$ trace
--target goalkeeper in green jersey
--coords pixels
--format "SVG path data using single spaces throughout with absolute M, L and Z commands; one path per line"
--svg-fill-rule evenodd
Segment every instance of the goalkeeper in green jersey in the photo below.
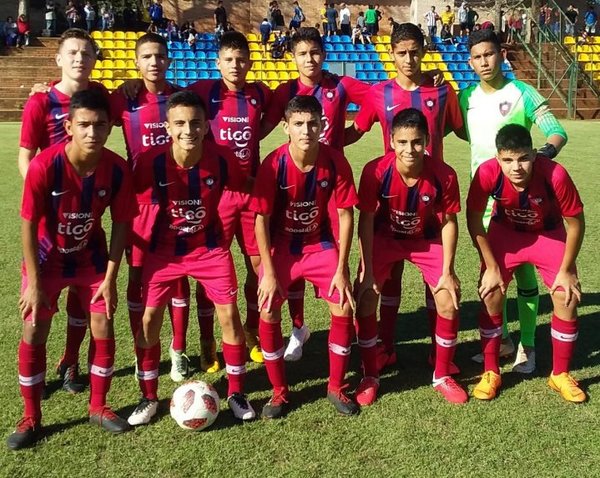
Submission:
M 507 124 L 520 124 L 529 129 L 535 123 L 546 138 L 546 142 L 537 152 L 553 159 L 567 142 L 567 134 L 550 110 L 546 101 L 535 88 L 518 80 L 505 78 L 501 69 L 504 60 L 504 56 L 499 39 L 493 31 L 486 29 L 475 32 L 469 36 L 470 64 L 481 81 L 461 91 L 459 95 L 459 101 L 465 124 L 465 136 L 471 146 L 471 175 L 473 175 L 480 164 L 496 155 L 495 137 L 500 128 Z M 535 369 L 535 334 L 539 295 L 534 267 L 525 263 L 515 271 L 517 287 L 517 299 L 521 336 L 513 370 L 523 373 L 532 373 Z M 513 354 L 514 346 L 508 334 L 505 303 L 503 337 L 500 355 L 506 357 Z M 492 211 L 490 199 L 484 219 L 488 225 Z M 473 357 L 474 361 L 483 361 L 480 354 Z

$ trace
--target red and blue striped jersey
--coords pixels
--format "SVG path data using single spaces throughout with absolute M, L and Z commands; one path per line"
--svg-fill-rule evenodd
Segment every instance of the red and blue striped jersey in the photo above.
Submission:
M 62 142 L 69 139 L 64 127 L 64 122 L 68 117 L 71 97 L 61 92 L 53 85 L 48 93 L 37 93 L 30 97 L 26 103 L 23 111 L 20 141 L 19 146 L 36 151 L 45 149 L 52 145 Z M 108 100 L 110 94 L 102 84 L 90 80 L 88 89 L 99 89 Z
M 103 149 L 102 158 L 93 172 L 84 178 L 79 175 L 66 157 L 65 148 L 67 142 L 48 147 L 31 161 L 25 181 L 21 212 L 24 219 L 38 224 L 39 260 L 43 271 L 65 277 L 76 277 L 81 272 L 94 268 L 98 274 L 106 271 L 108 256 L 105 233 L 102 227 L 101 218 L 106 208 L 110 208 L 112 222 L 127 222 L 133 219 L 138 212 L 129 169 L 124 159 L 108 149 Z
M 407 186 L 397 169 L 395 152 L 392 152 L 369 162 L 364 168 L 361 177 L 359 191 L 360 202 L 359 207 L 361 211 L 375 213 L 375 234 L 394 239 L 434 239 L 440 237 L 441 229 L 441 221 L 444 214 L 454 214 L 460 212 L 460 197 L 457 176 L 454 170 L 448 165 L 440 161 L 425 159 L 423 169 L 416 183 L 412 187 Z
M 523 191 L 517 191 L 509 179 L 504 175 L 496 158 L 488 160 L 480 165 L 471 183 L 467 200 L 467 210 L 484 212 L 490 195 L 494 200 L 492 220 L 518 231 L 532 231 L 551 230 L 563 227 L 563 217 L 573 217 L 583 212 L 583 205 L 577 189 L 564 167 L 544 156 L 538 155 L 533 165 L 533 172 L 529 183 Z
M 134 99 L 128 99 L 121 90 L 117 90 L 111 94 L 111 116 L 116 125 L 121 125 L 126 146 L 128 160 L 133 162 L 143 153 L 154 147 L 170 143 L 170 138 L 166 130 L 166 108 L 169 95 L 178 90 L 175 86 L 168 84 L 166 90 L 160 94 L 150 93 L 144 85 Z
M 281 248 L 295 255 L 337 247 L 333 234 L 328 209 L 330 198 L 337 208 L 351 208 L 359 202 L 354 184 L 351 167 L 343 154 L 329 146 L 320 144 L 318 157 L 314 166 L 310 171 L 304 172 L 300 170 L 291 157 L 288 144 L 284 144 L 272 153 L 264 160 L 259 169 L 250 205 L 250 209 L 259 214 L 270 216 L 271 236 L 272 245 L 276 248 Z
M 229 90 L 222 80 L 201 80 L 187 87 L 203 99 L 207 109 L 213 138 L 216 143 L 227 147 L 234 152 L 245 175 L 255 177 L 260 161 L 260 151 L 259 147 L 260 133 L 260 123 L 263 114 L 268 110 L 272 94 L 270 90 L 261 82 L 247 83 L 242 90 L 236 91 Z
M 324 71 L 323 78 L 319 84 L 314 87 L 304 85 L 299 79 L 288 81 L 279 85 L 274 92 L 272 103 L 265 117 L 265 121 L 270 124 L 276 125 L 283 119 L 286 106 L 291 99 L 299 95 L 308 95 L 316 97 L 322 105 L 324 126 L 321 136 L 320 141 L 331 146 L 337 150 L 343 152 L 344 144 L 344 135 L 346 115 L 346 110 L 349 103 L 362 104 L 370 85 L 348 76 L 340 76 Z
M 193 252 L 212 249 L 223 246 L 223 235 L 222 226 L 218 213 L 218 205 L 224 189 L 241 190 L 245 183 L 245 178 L 233 153 L 229 149 L 204 139 L 201 160 L 190 168 L 180 167 L 172 157 L 170 145 L 153 149 L 141 155 L 135 164 L 133 172 L 135 190 L 141 209 L 154 204 L 156 213 L 147 215 L 152 224 L 138 224 L 139 230 L 150 231 L 149 252 L 169 256 L 184 256 Z
M 368 93 L 369 100 L 361 108 L 355 119 L 355 126 L 362 132 L 370 131 L 373 124 L 378 121 L 381 125 L 385 152 L 391 152 L 390 138 L 394 116 L 404 109 L 415 108 L 423 112 L 427 119 L 429 132 L 429 143 L 426 150 L 432 156 L 443 160 L 443 138 L 449 131 L 456 131 L 462 128 L 463 121 L 456 93 L 451 86 L 447 83 L 437 87 L 433 85 L 433 80 L 425 76 L 424 83 L 413 91 L 405 90 L 393 79 L 372 86 Z

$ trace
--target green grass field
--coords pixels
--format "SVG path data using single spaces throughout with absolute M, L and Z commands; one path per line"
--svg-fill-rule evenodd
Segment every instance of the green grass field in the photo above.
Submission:
M 339 417 L 325 397 L 327 370 L 327 307 L 307 294 L 306 319 L 313 333 L 301 362 L 288 365 L 288 377 L 292 387 L 292 410 L 285 419 L 238 424 L 225 409 L 211 429 L 197 434 L 181 430 L 168 414 L 168 400 L 176 387 L 168 378 L 169 325 L 163 328 L 163 354 L 159 391 L 162 400 L 160 416 L 153 424 L 116 437 L 87 424 L 87 393 L 72 397 L 59 389 L 53 369 L 64 347 L 65 312 L 56 315 L 48 347 L 48 387 L 55 392 L 42 404 L 47 435 L 35 448 L 13 453 L 0 443 L 0 476 L 124 476 L 128 477 L 245 476 L 276 477 L 291 476 L 452 476 L 572 476 L 589 477 L 600 476 L 600 265 L 598 254 L 600 238 L 600 206 L 598 200 L 598 149 L 594 138 L 600 131 L 598 122 L 564 122 L 571 139 L 559 159 L 566 166 L 578 186 L 586 206 L 587 232 L 578 263 L 585 296 L 580 310 L 581 326 L 573 370 L 591 399 L 579 407 L 565 402 L 545 385 L 551 367 L 549 321 L 551 308 L 547 291 L 543 289 L 537 338 L 538 371 L 531 378 L 510 372 L 510 363 L 505 363 L 501 395 L 489 404 L 472 400 L 464 406 L 448 405 L 430 386 L 432 369 L 427 364 L 429 342 L 421 279 L 413 267 L 406 267 L 403 301 L 396 331 L 399 365 L 381 376 L 381 398 L 357 417 Z M 3 440 L 12 430 L 23 409 L 18 391 L 16 351 L 21 329 L 17 307 L 20 278 L 19 209 L 22 183 L 16 167 L 19 124 L 0 125 L 0 143 L 4 145 L 0 161 L 0 217 L 4 225 L 0 230 L 0 289 L 3 295 L 0 304 L 0 407 L 0 432 Z M 461 329 L 455 362 L 463 369 L 459 381 L 471 391 L 481 369 L 468 358 L 479 351 L 476 315 L 479 308 L 476 287 L 479 265 L 461 214 L 461 233 L 458 250 L 457 271 L 462 283 Z M 116 372 L 108 400 L 125 417 L 139 401 L 139 389 L 133 377 L 133 351 L 125 304 L 124 268 L 121 273 L 121 303 L 116 320 L 117 340 Z M 363 165 L 381 151 L 381 133 L 378 128 L 346 151 L 357 180 Z M 468 184 L 469 146 L 452 136 L 445 141 L 446 160 L 458 171 L 464 199 Z M 193 310 L 188 337 L 188 351 L 194 370 L 193 378 L 214 382 L 223 399 L 227 390 L 224 371 L 210 377 L 198 371 L 198 328 Z M 271 395 L 264 367 L 250 364 L 246 388 L 257 412 Z M 349 380 L 353 389 L 359 382 L 358 352 L 354 349 Z M 267 138 L 262 149 L 264 155 L 284 140 L 281 131 Z M 108 146 L 124 154 L 120 131 L 114 131 Z M 515 303 L 510 301 L 512 339 L 518 342 L 518 324 L 515 320 Z M 87 347 L 87 338 L 79 361 L 84 367 Z M 358 252 L 354 247 L 352 257 L 354 271 Z M 284 334 L 292 327 L 284 318 Z M 535 132 L 536 143 L 541 145 L 541 137 Z

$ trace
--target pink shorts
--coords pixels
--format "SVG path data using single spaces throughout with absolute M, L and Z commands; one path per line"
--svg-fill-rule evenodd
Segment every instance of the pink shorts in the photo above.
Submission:
M 259 252 L 254 229 L 255 225 L 255 213 L 249 210 L 248 206 L 250 199 L 250 194 L 225 190 L 221 198 L 218 209 L 220 218 L 223 226 L 226 248 L 230 247 L 234 236 L 236 237 L 243 254 L 247 256 L 258 256 Z
M 156 207 L 148 205 L 139 205 L 139 215 L 134 218 L 132 222 L 132 226 L 125 251 L 128 264 L 132 267 L 141 267 L 144 262 L 144 257 L 147 252 L 157 211 Z
M 391 277 L 391 273 L 393 268 L 396 263 L 406 260 L 412 263 L 419 269 L 423 276 L 424 281 L 433 288 L 437 285 L 442 274 L 443 264 L 443 250 L 440 238 L 432 240 L 426 239 L 398 240 L 387 238 L 383 238 L 375 236 L 373 243 L 373 271 L 376 283 L 381 287 L 385 281 Z
M 76 293 L 85 309 L 85 304 L 88 304 L 87 308 L 90 312 L 104 314 L 106 313 L 106 305 L 102 296 L 92 305 L 91 300 L 105 278 L 105 274 L 97 274 L 95 270 L 91 270 L 88 274 L 80 273 L 77 277 L 71 278 L 64 278 L 57 274 L 46 274 L 42 273 L 41 280 L 41 287 L 48 298 L 50 303 L 50 308 L 42 307 L 38 316 L 38 320 L 50 320 L 54 314 L 58 311 L 58 300 L 63 289 L 71 287 L 75 289 Z M 27 276 L 22 273 L 21 296 L 27 288 Z M 28 315 L 24 320 L 31 320 L 31 315 Z
M 167 256 L 151 253 L 146 254 L 142 275 L 143 296 L 146 307 L 161 307 L 167 304 L 170 298 L 175 296 L 180 279 L 189 276 L 201 283 L 204 288 L 209 299 L 216 304 L 222 305 L 235 303 L 237 299 L 237 281 L 232 257 L 229 250 L 218 248 L 212 250 L 192 253 L 181 257 Z
M 495 258 L 498 263 L 504 281 L 507 285 L 512 279 L 514 270 L 524 263 L 530 263 L 536 267 L 545 285 L 550 288 L 554 282 L 561 265 L 565 250 L 566 231 L 563 227 L 548 231 L 526 232 L 516 231 L 496 222 L 492 221 L 488 231 L 488 239 Z
M 302 278 L 312 283 L 318 291 L 317 297 L 322 298 L 334 304 L 338 304 L 340 299 L 339 292 L 335 289 L 331 297 L 328 296 L 329 288 L 332 280 L 336 272 L 339 257 L 338 250 L 334 248 L 326 250 L 311 252 L 300 255 L 293 255 L 279 250 L 272 252 L 274 266 L 276 275 L 280 285 L 286 296 L 282 297 L 277 294 L 274 298 L 271 306 L 276 309 L 280 308 L 287 296 L 288 287 L 297 280 Z M 259 272 L 259 283 L 265 273 L 261 265 Z

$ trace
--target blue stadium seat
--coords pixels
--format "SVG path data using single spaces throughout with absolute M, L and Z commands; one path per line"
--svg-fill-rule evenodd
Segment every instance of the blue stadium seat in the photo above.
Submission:
M 465 89 L 469 86 L 468 82 L 467 82 L 462 81 L 458 83 L 459 89 L 461 90 Z
M 360 59 L 359 54 L 357 53 L 348 53 L 348 61 L 353 62 L 358 62 Z
M 506 78 L 511 80 L 516 79 L 514 72 L 510 71 L 505 74 Z
M 179 45 L 181 45 L 180 49 L 183 50 L 191 50 L 191 49 L 190 45 L 186 42 L 183 42 Z
M 369 53 L 359 53 L 359 60 L 362 61 L 370 61 L 370 58 Z
M 375 45 L 371 44 L 368 44 L 364 45 L 366 51 L 375 51 Z
M 363 71 L 363 64 L 359 62 L 360 63 L 356 63 L 355 68 L 356 72 Z
M 179 87 L 183 88 L 187 87 L 188 82 L 186 80 L 182 79 L 181 79 L 176 82 L 176 83 Z
M 196 62 L 196 68 L 199 70 L 207 70 L 208 68 L 208 64 L 204 61 L 200 61 Z
M 341 41 L 341 37 L 337 35 L 333 35 L 329 37 L 329 41 L 331 41 L 333 43 L 340 43 Z
M 469 63 L 462 62 L 460 63 L 458 63 L 459 71 L 468 71 L 470 68 L 471 67 L 467 64 Z
M 206 56 L 205 52 L 201 51 L 196 51 L 195 54 L 195 59 L 203 60 L 207 57 Z
M 201 79 L 209 79 L 210 77 L 209 72 L 205 70 L 203 70 L 198 72 L 198 78 Z
M 370 72 L 368 73 L 367 74 L 367 80 L 370 81 L 378 81 L 378 74 L 375 72 Z
M 215 60 L 218 56 L 218 55 L 216 51 L 208 51 L 206 54 L 206 58 L 209 60 Z
M 456 45 L 452 44 L 446 46 L 446 52 L 453 53 L 454 53 L 458 51 Z
M 184 54 L 184 59 L 195 59 L 195 55 L 194 52 L 190 51 L 185 51 Z
M 468 49 L 466 44 L 462 43 L 457 46 L 457 51 L 460 52 L 468 52 Z
M 332 46 L 334 47 L 334 51 L 341 52 L 345 51 L 345 48 L 343 44 L 339 43 L 336 43 Z
M 343 43 L 351 43 L 351 39 L 350 36 L 345 35 L 341 35 L 340 37 L 340 41 Z
M 456 61 L 461 62 L 467 62 L 469 59 L 470 54 L 462 52 L 464 53 L 456 53 L 455 55 Z
M 194 70 L 188 70 L 187 72 L 186 70 L 185 78 L 188 80 L 196 80 L 198 79 L 198 75 L 196 71 Z
M 177 70 L 181 70 L 185 69 L 185 63 L 182 61 L 176 61 L 175 63 L 175 67 Z
M 210 70 L 217 70 L 216 64 L 215 61 L 210 61 L 208 62 L 207 63 L 207 69 Z
M 176 50 L 178 51 L 173 51 L 171 57 L 173 59 L 183 59 L 184 57 L 184 55 L 182 51 Z
M 381 72 L 379 71 L 384 71 L 384 65 L 380 62 L 374 62 L 373 65 L 373 69 L 376 71 Z
M 346 52 L 354 52 L 356 49 L 357 51 L 356 45 L 354 45 L 350 43 L 341 43 L 341 44 Z
M 326 62 L 325 61 L 322 65 L 322 69 L 327 70 L 329 70 L 329 64 Z
M 336 53 L 328 52 L 326 55 L 326 60 L 329 61 L 337 61 L 338 57 Z
M 374 70 L 373 65 L 372 63 L 368 62 L 364 63 L 362 63 L 362 67 L 363 71 L 372 71 Z
M 367 73 L 366 73 L 362 71 L 358 71 L 357 74 L 356 78 L 359 80 L 363 81 L 367 80 Z
M 357 105 L 353 103 L 349 103 L 347 109 L 348 112 L 357 112 L 359 109 Z
M 461 81 L 465 79 L 463 73 L 457 71 L 453 73 L 453 77 L 455 81 Z
M 174 51 L 183 49 L 182 42 L 178 42 L 176 41 L 171 43 L 170 49 Z
M 186 79 L 185 78 L 185 72 L 181 70 L 180 70 L 176 72 L 175 78 L 178 80 Z
M 354 49 L 359 52 L 364 51 L 366 50 L 365 45 L 361 44 L 362 43 L 358 43 L 354 45 Z
M 326 52 L 330 52 L 334 50 L 334 49 L 333 45 L 329 43 L 325 43 L 324 46 L 324 48 Z
M 186 69 L 189 70 L 195 70 L 196 68 L 196 62 L 194 61 L 186 61 Z
M 377 73 L 377 79 L 380 81 L 384 81 L 388 79 L 388 76 L 386 72 L 381 71 Z
M 440 44 L 441 42 L 441 38 L 438 36 L 433 36 L 431 39 L 433 44 Z
M 168 70 L 166 73 L 166 78 L 167 80 L 171 80 L 175 79 L 175 74 L 173 70 Z
M 215 35 L 211 33 L 202 33 L 202 39 L 205 41 L 215 41 L 216 39 Z
M 446 45 L 442 43 L 440 43 L 436 45 L 436 48 L 438 52 L 442 53 L 446 52 Z
M 212 79 L 220 79 L 221 77 L 220 72 L 216 70 L 211 70 L 209 73 L 209 78 Z
M 368 53 L 370 62 L 371 61 L 379 61 L 379 55 L 376 53 Z
M 448 63 L 448 71 L 452 72 L 460 70 L 459 69 L 458 63 Z
M 455 61 L 455 57 L 454 54 L 450 53 L 443 53 L 442 56 L 442 60 L 447 63 Z
M 338 56 L 338 61 L 348 61 L 348 54 L 344 53 L 339 53 Z

